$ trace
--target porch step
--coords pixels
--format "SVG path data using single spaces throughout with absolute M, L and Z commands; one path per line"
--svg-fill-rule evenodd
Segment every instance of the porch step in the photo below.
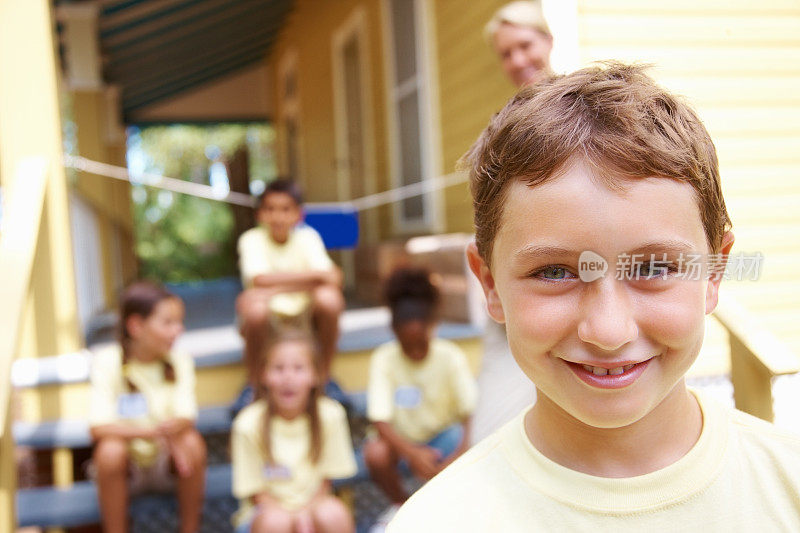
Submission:
M 20 422 L 15 422 L 13 426 L 14 440 L 18 446 L 41 449 L 68 448 L 72 449 L 90 447 L 91 443 L 88 420 L 80 419 L 63 419 L 38 423 Z M 229 432 L 232 422 L 229 405 L 202 408 L 199 412 L 196 426 L 199 432 L 204 435 Z M 354 415 L 361 416 L 366 416 L 366 392 L 347 393 Z
M 62 419 L 38 423 L 15 422 L 13 428 L 14 439 L 17 445 L 38 449 L 67 448 L 82 448 L 91 446 L 88 421 L 84 419 Z M 230 430 L 231 421 L 229 406 L 223 405 L 199 409 L 196 426 L 200 434 L 225 433 Z
M 18 490 L 16 496 L 19 527 L 37 526 L 42 527 L 75 527 L 100 523 L 100 516 L 96 485 L 91 481 L 80 481 L 68 488 L 49 487 Z M 206 474 L 206 482 L 205 497 L 207 502 L 223 498 L 231 497 L 231 469 L 229 464 L 209 465 Z M 148 494 L 132 499 L 130 513 L 134 518 L 141 513 L 146 513 L 155 506 L 164 506 L 174 495 Z
M 86 351 L 80 353 L 15 361 L 12 373 L 12 382 L 16 388 L 17 420 L 34 423 L 58 419 L 64 420 L 84 418 L 89 409 L 90 399 L 89 376 L 92 354 Z M 234 401 L 246 381 L 245 370 L 241 362 L 242 341 L 233 323 L 215 325 L 208 324 L 186 332 L 179 341 L 179 348 L 194 356 L 197 380 L 197 399 L 200 407 L 225 405 Z M 341 318 L 341 334 L 338 353 L 333 360 L 332 375 L 344 390 L 349 392 L 365 390 L 367 386 L 369 360 L 372 350 L 382 343 L 392 339 L 388 309 L 383 308 L 348 310 Z M 467 354 L 472 370 L 477 374 L 482 353 L 481 344 L 482 329 L 469 324 L 442 323 L 437 335 L 455 341 Z
M 12 371 L 12 384 L 18 388 L 27 388 L 88 382 L 92 355 L 90 350 L 83 350 L 78 352 L 47 357 L 18 359 L 14 363 Z M 243 342 L 234 323 L 218 325 L 206 325 L 200 328 L 187 330 L 177 342 L 176 349 L 192 354 L 197 371 L 228 365 L 241 364 Z M 371 350 L 393 338 L 388 309 L 380 307 L 345 311 L 340 321 L 341 333 L 338 345 L 338 355 L 343 356 L 356 352 Z M 480 337 L 483 329 L 468 323 L 444 323 L 438 326 L 437 335 L 443 338 L 454 340 Z M 112 342 L 93 344 L 92 350 L 100 350 Z

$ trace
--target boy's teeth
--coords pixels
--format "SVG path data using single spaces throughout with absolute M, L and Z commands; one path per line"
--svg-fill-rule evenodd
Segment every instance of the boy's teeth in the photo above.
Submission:
M 592 365 L 582 364 L 583 367 L 586 371 L 591 372 L 595 375 L 600 376 L 606 375 L 608 372 L 608 370 L 604 368 L 591 366 Z
M 586 371 L 591 372 L 595 375 L 599 376 L 610 375 L 619 375 L 633 368 L 634 364 L 630 364 L 615 368 L 609 369 L 583 364 L 582 366 Z

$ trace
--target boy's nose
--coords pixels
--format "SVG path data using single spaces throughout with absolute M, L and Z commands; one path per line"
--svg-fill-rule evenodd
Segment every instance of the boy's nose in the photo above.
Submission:
M 607 277 L 586 284 L 585 291 L 581 301 L 581 318 L 578 327 L 578 336 L 583 342 L 587 342 L 607 351 L 615 350 L 636 339 L 638 335 L 638 329 L 627 293 L 623 284 L 609 277 Z

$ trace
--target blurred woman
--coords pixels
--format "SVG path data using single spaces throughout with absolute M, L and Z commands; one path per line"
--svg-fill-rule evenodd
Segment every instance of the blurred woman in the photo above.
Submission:
M 526 1 L 514 1 L 498 9 L 485 28 L 485 35 L 499 57 L 503 70 L 510 81 L 518 87 L 534 83 L 550 72 L 550 55 L 553 44 L 553 38 L 543 15 L 540 2 Z

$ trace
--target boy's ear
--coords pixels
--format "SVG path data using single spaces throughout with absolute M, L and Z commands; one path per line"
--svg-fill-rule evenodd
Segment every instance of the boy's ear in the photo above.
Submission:
M 732 232 L 728 231 L 723 235 L 721 248 L 718 256 L 720 261 L 715 261 L 709 267 L 709 277 L 706 289 L 706 306 L 705 313 L 709 314 L 714 311 L 718 303 L 719 295 L 719 289 L 727 263 L 729 254 L 735 239 Z
M 479 253 L 475 242 L 471 242 L 467 247 L 466 251 L 469 267 L 481 284 L 484 292 L 487 304 L 487 310 L 492 319 L 499 323 L 504 323 L 505 319 L 502 305 L 497 292 L 494 278 L 489 268 Z

